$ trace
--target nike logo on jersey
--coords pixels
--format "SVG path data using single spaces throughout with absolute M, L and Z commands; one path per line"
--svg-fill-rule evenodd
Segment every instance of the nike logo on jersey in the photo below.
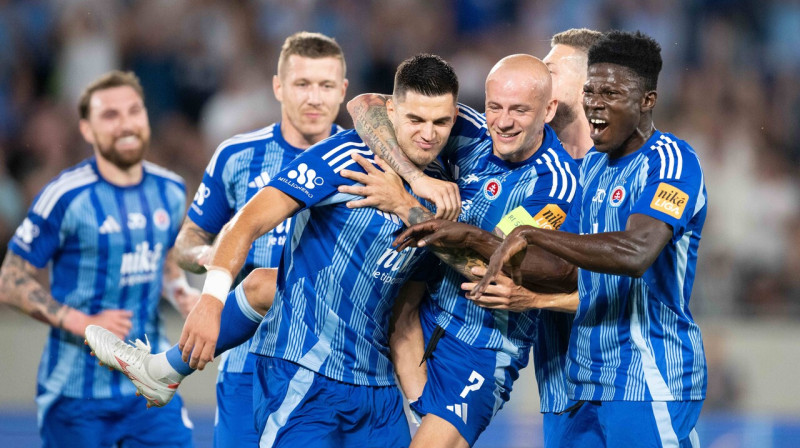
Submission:
M 465 424 L 467 423 L 468 405 L 469 404 L 463 403 L 459 404 L 451 405 L 446 406 L 446 409 L 454 413 L 463 420 Z
M 121 227 L 119 224 L 112 216 L 108 215 L 102 224 L 99 228 L 99 234 L 106 234 L 117 233 L 121 231 Z
M 271 179 L 270 175 L 266 172 L 263 172 L 252 181 L 248 183 L 248 188 L 256 188 L 260 189 L 267 185 Z

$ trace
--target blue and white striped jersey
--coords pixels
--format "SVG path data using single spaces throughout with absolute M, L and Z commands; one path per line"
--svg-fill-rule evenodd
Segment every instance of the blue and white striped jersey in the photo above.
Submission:
M 491 232 L 507 214 L 520 208 L 542 227 L 558 228 L 566 217 L 571 201 L 579 195 L 576 164 L 564 149 L 551 128 L 546 125 L 541 146 L 529 159 L 518 163 L 506 162 L 493 154 L 491 141 L 483 116 L 469 108 L 461 105 L 458 119 L 451 138 L 454 148 L 447 147 L 446 159 L 457 179 L 462 199 L 462 212 L 458 220 Z M 466 343 L 476 347 L 498 350 L 513 358 L 521 358 L 526 365 L 528 351 L 536 338 L 538 311 L 519 313 L 481 308 L 466 298 L 460 286 L 466 279 L 453 269 L 446 268 L 443 281 L 431 292 L 437 321 L 440 326 Z
M 284 249 L 274 302 L 256 334 L 251 349 L 254 353 L 289 360 L 332 379 L 351 384 L 381 386 L 394 384 L 394 372 L 388 354 L 388 325 L 393 303 L 399 289 L 422 259 L 426 250 L 410 247 L 397 254 L 390 244 L 405 226 L 398 217 L 372 208 L 348 209 L 344 203 L 357 197 L 338 193 L 336 187 L 355 183 L 338 175 L 343 168 L 364 172 L 351 158 L 351 154 L 357 153 L 372 161 L 374 156 L 354 130 L 339 133 L 308 149 L 272 179 L 269 185 L 302 202 L 305 206 L 293 219 L 290 239 Z
M 207 166 L 204 176 L 188 212 L 188 218 L 208 233 L 218 234 L 222 228 L 247 202 L 254 195 L 303 151 L 286 142 L 281 133 L 280 123 L 276 123 L 259 130 L 235 136 L 221 143 Z M 254 269 L 260 267 L 278 267 L 283 248 L 291 223 L 291 217 L 254 242 L 235 284 L 239 283 Z M 224 353 L 218 369 L 224 372 L 253 372 L 253 361 L 248 357 L 250 341 Z M 337 125 L 332 125 L 331 136 L 343 129 Z
M 119 188 L 100 177 L 94 157 L 62 172 L 40 192 L 9 245 L 9 249 L 38 268 L 44 268 L 50 262 L 51 293 L 56 300 L 87 314 L 94 314 L 107 309 L 126 309 L 133 313 L 130 339 L 145 339 L 146 333 L 157 352 L 169 348 L 157 312 L 162 286 L 162 271 L 167 252 L 172 247 L 182 221 L 186 198 L 183 178 L 163 168 L 145 161 L 143 180 L 137 185 Z M 135 386 L 118 372 L 99 367 L 82 338 L 52 327 L 41 360 L 38 377 L 39 401 L 61 395 L 74 398 L 107 398 L 134 394 Z
M 700 331 L 689 310 L 690 295 L 694 281 L 698 247 L 706 214 L 706 192 L 698 156 L 688 144 L 672 135 L 655 131 L 652 137 L 635 153 L 613 160 L 592 148 L 581 165 L 581 181 L 583 192 L 579 205 L 571 210 L 562 230 L 584 234 L 623 231 L 630 214 L 643 214 L 670 224 L 674 236 L 641 278 L 596 273 L 585 270 L 579 271 L 579 291 L 581 299 L 571 335 L 567 365 L 571 397 L 578 400 L 667 401 L 704 400 L 707 380 L 706 365 Z

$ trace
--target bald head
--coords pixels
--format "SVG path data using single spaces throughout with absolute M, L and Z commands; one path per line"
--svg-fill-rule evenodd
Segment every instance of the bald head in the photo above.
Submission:
M 515 54 L 503 58 L 494 65 L 486 79 L 487 89 L 490 83 L 493 83 L 501 88 L 520 88 L 530 91 L 536 98 L 541 98 L 543 103 L 550 98 L 552 91 L 552 83 L 549 70 L 543 61 L 533 56 L 525 54 Z
M 544 125 L 551 120 L 556 108 L 556 102 L 552 98 L 552 82 L 548 68 L 541 60 L 530 55 L 516 54 L 501 59 L 492 69 L 486 79 L 486 113 L 487 125 L 493 140 L 493 150 L 496 156 L 511 162 L 523 161 L 534 154 L 541 144 L 544 130 Z

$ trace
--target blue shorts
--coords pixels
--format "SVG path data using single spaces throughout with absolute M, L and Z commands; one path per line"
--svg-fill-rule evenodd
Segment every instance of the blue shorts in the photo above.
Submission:
M 147 409 L 144 398 L 129 396 L 106 399 L 79 399 L 63 397 L 58 398 L 44 414 L 40 431 L 43 441 L 43 447 L 66 448 L 87 448 L 117 446 L 127 448 L 150 447 L 193 447 L 191 430 L 192 424 L 186 413 L 180 396 L 176 395 L 165 407 Z
M 520 362 L 503 352 L 470 346 L 449 333 L 444 332 L 431 355 L 427 360 L 427 381 L 420 398 L 411 404 L 412 409 L 422 415 L 433 414 L 451 423 L 471 446 L 475 443 L 479 436 L 486 428 L 495 414 L 509 398 L 513 382 L 519 375 Z M 431 312 L 421 310 L 420 315 L 425 340 L 427 345 L 437 327 Z
M 253 380 L 255 420 L 259 429 L 261 447 L 312 448 L 337 448 L 341 447 L 376 448 L 391 448 L 408 447 L 411 439 L 409 428 L 403 409 L 403 398 L 397 386 L 374 387 L 348 384 L 333 380 L 296 364 L 282 359 L 257 356 Z
M 253 376 L 251 372 L 244 373 L 220 372 L 216 386 L 216 396 L 217 406 L 214 431 L 214 448 L 251 447 L 258 447 L 259 435 L 256 429 L 253 413 Z
M 583 403 L 580 407 L 569 414 L 566 425 L 561 434 L 561 443 L 553 446 L 564 447 L 577 447 L 584 448 L 633 446 L 644 448 L 661 448 L 668 447 L 695 448 L 700 446 L 695 428 L 702 406 L 702 401 L 666 402 L 662 401 L 646 402 L 620 401 L 592 401 Z
M 579 415 L 575 412 L 566 411 L 561 413 L 549 412 L 543 413 L 543 424 L 544 448 L 557 448 L 563 446 L 564 434 L 569 434 L 571 437 L 570 442 L 572 446 L 588 447 L 593 446 L 590 441 L 594 441 L 598 440 L 591 431 L 582 431 L 578 433 L 577 429 L 586 426 L 596 424 L 595 422 L 587 421 L 588 415 L 583 414 Z M 568 410 L 574 409 L 578 402 L 569 399 L 567 406 Z

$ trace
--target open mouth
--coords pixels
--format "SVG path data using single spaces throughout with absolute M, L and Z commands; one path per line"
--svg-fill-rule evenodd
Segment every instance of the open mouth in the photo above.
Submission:
M 590 119 L 591 133 L 593 137 L 599 135 L 608 128 L 608 122 L 602 119 L 593 118 Z

